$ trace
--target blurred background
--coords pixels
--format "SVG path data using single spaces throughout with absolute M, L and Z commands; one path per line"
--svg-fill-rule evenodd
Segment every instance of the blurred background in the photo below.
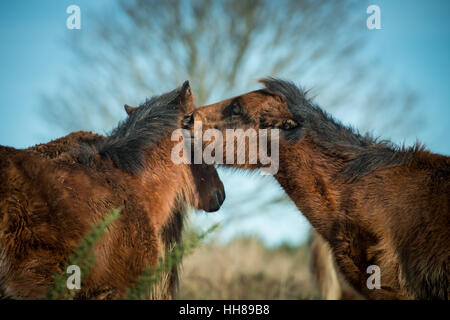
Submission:
M 137 105 L 149 97 L 173 89 L 189 78 L 199 106 L 260 88 L 257 79 L 268 76 L 287 78 L 310 90 L 316 102 L 344 123 L 397 143 L 409 145 L 418 139 L 434 152 L 449 155 L 450 84 L 450 2 L 445 0 L 420 1 L 382 0 L 372 1 L 280 0 L 179 1 L 141 0 L 120 1 L 106 0 L 44 0 L 0 2 L 0 71 L 0 144 L 21 148 L 49 141 L 73 131 L 89 130 L 106 135 L 124 117 L 123 104 Z M 200 212 L 191 215 L 191 229 L 205 229 L 219 220 L 222 225 L 215 239 L 186 259 L 180 298 L 312 298 L 315 294 L 309 283 L 305 245 L 310 225 L 285 195 L 273 178 L 253 173 L 219 168 L 226 189 L 227 198 L 221 210 L 213 215 Z M 66 8 L 73 3 L 81 8 L 81 30 L 68 30 Z M 368 5 L 377 4 L 381 10 L 381 30 L 369 30 L 366 25 Z

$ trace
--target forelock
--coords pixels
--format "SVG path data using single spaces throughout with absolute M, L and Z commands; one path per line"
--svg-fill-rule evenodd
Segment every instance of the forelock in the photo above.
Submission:
M 265 88 L 273 92 L 281 94 L 285 98 L 289 108 L 293 114 L 297 114 L 296 109 L 297 107 L 310 103 L 307 97 L 307 91 L 297 86 L 293 82 L 270 77 L 259 80 L 261 83 L 265 85 Z

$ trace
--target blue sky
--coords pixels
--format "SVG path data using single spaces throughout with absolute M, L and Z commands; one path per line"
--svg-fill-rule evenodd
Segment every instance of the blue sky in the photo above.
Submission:
M 25 147 L 45 141 L 65 134 L 65 133 L 43 122 L 38 109 L 39 95 L 46 90 L 51 90 L 57 86 L 61 72 L 67 68 L 77 68 L 69 65 L 70 61 L 65 44 L 69 32 L 85 32 L 89 27 L 89 20 L 84 19 L 81 31 L 74 31 L 66 29 L 66 20 L 68 16 L 65 9 L 75 1 L 55 0 L 45 0 L 43 1 L 1 1 L 0 6 L 0 38 L 2 45 L 0 52 L 0 68 L 2 76 L 0 80 L 0 92 L 2 99 L 0 106 L 0 144 L 18 147 Z M 76 1 L 82 8 L 82 16 L 89 11 L 94 10 L 107 2 L 103 0 L 89 1 Z
M 21 148 L 51 140 L 67 133 L 60 129 L 50 126 L 42 120 L 39 110 L 39 97 L 42 92 L 52 92 L 58 85 L 61 73 L 77 66 L 72 65 L 64 42 L 70 32 L 86 32 L 89 28 L 89 19 L 83 19 L 89 11 L 101 8 L 112 3 L 105 0 L 85 1 L 45 0 L 47 1 L 0 1 L 0 38 L 2 45 L 0 52 L 0 144 Z M 450 155 L 450 131 L 449 127 L 450 111 L 449 103 L 450 99 L 450 1 L 440 0 L 421 1 L 382 0 L 370 2 L 380 6 L 382 30 L 369 31 L 372 38 L 368 53 L 378 57 L 377 67 L 389 70 L 401 82 L 405 82 L 421 96 L 420 106 L 426 125 L 416 132 L 414 137 L 403 137 L 409 141 L 418 138 L 428 146 L 432 151 Z M 275 220 L 274 224 L 269 225 L 262 220 L 255 219 L 251 222 L 240 225 L 236 230 L 230 231 L 226 237 L 230 237 L 237 232 L 251 233 L 255 230 L 264 237 L 267 243 L 274 244 L 284 241 L 297 242 L 304 240 L 308 226 L 305 220 L 298 216 L 296 209 L 288 206 L 284 218 Z M 67 17 L 66 8 L 73 3 L 82 7 L 82 29 L 78 31 L 68 30 L 65 26 Z M 229 178 L 225 172 L 225 180 L 233 179 L 234 183 L 245 184 L 247 176 Z M 363 7 L 361 14 L 366 15 Z M 263 179 L 258 177 L 251 179 Z
M 383 1 L 372 1 L 378 3 L 381 9 L 382 30 L 367 32 L 376 32 L 370 49 L 379 57 L 381 66 L 390 70 L 395 77 L 405 82 L 417 91 L 421 99 L 419 107 L 425 116 L 426 126 L 416 133 L 416 137 L 427 145 L 433 151 L 450 155 L 450 144 L 448 140 L 450 136 L 450 21 L 450 1 L 440 0 L 423 1 L 417 0 L 410 1 L 394 0 L 387 0 Z

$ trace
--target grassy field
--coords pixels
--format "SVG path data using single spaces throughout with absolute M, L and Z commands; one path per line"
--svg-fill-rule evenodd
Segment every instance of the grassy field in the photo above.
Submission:
M 310 282 L 307 252 L 305 245 L 294 247 L 284 245 L 273 249 L 268 248 L 257 238 L 238 238 L 227 244 L 221 244 L 214 242 L 203 245 L 188 256 L 184 258 L 180 284 L 180 289 L 176 298 L 181 299 L 313 299 L 317 297 Z

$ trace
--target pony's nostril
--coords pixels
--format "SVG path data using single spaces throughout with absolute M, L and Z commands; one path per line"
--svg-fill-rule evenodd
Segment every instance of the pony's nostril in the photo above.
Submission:
M 216 201 L 219 207 L 221 206 L 224 200 L 224 199 L 221 193 L 219 192 L 221 191 L 216 191 L 215 193 Z
M 214 199 L 211 200 L 210 206 L 208 210 L 205 211 L 209 212 L 214 212 L 219 210 L 221 206 L 224 201 L 224 197 L 221 192 L 217 190 L 214 194 Z

